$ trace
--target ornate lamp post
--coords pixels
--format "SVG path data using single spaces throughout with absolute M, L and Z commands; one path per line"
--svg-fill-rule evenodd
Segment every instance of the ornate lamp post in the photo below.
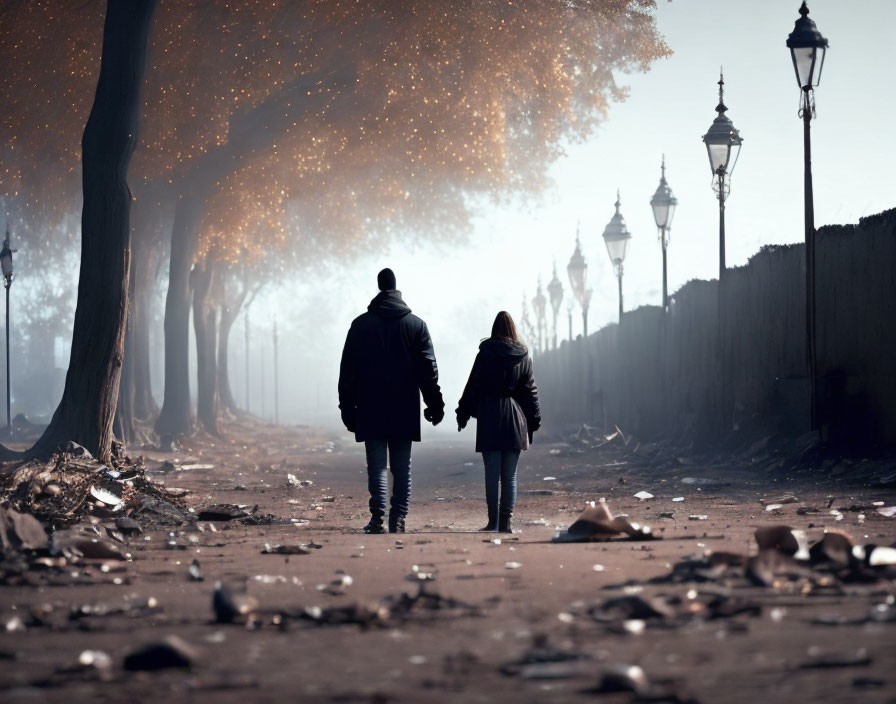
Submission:
M 603 235 L 607 248 L 608 254 L 617 276 L 619 296 L 619 323 L 621 324 L 623 313 L 623 291 L 622 287 L 623 267 L 628 242 L 631 238 L 631 234 L 627 229 L 624 219 L 620 211 L 621 202 L 618 190 L 615 205 L 615 213 L 605 228 Z
M 11 424 L 11 395 L 10 362 L 10 290 L 13 277 L 13 261 L 12 254 L 18 250 L 10 249 L 10 230 L 7 222 L 5 237 L 0 254 L 0 267 L 4 280 L 4 285 L 6 292 L 6 400 L 7 422 L 7 435 L 10 436 L 12 431 Z
M 553 276 L 547 287 L 553 316 L 553 327 L 552 331 L 553 343 L 553 348 L 557 349 L 557 324 L 559 311 L 563 298 L 563 287 L 557 275 L 556 262 L 553 263 Z
M 723 101 L 724 79 L 720 72 L 719 89 L 719 102 L 716 108 L 718 114 L 703 138 L 707 150 L 713 178 L 713 187 L 717 194 L 719 202 L 719 241 L 720 281 L 726 267 L 725 260 L 725 202 L 730 191 L 729 179 L 736 163 L 743 140 L 731 120 L 725 113 L 727 109 Z M 734 151 L 734 161 L 729 171 L 729 164 Z
M 828 43 L 827 39 L 819 32 L 813 20 L 808 17 L 809 11 L 805 0 L 799 10 L 800 18 L 796 20 L 793 32 L 789 35 L 786 44 L 790 50 L 797 81 L 802 93 L 799 114 L 803 121 L 804 143 L 804 200 L 806 279 L 806 339 L 808 374 L 810 381 L 810 397 L 811 429 L 816 430 L 819 426 L 817 399 L 817 377 L 815 299 L 815 248 L 814 203 L 811 159 L 810 122 L 815 113 L 814 87 L 819 85 Z
M 669 242 L 669 232 L 675 209 L 677 205 L 677 200 L 673 195 L 665 177 L 665 161 L 663 156 L 661 167 L 661 178 L 658 186 L 650 202 L 658 230 L 662 252 L 662 305 L 664 314 L 668 311 L 667 266 L 667 249 Z
M 541 279 L 539 276 L 536 296 L 532 299 L 533 308 L 535 312 L 537 333 L 537 345 L 539 353 L 545 351 L 546 345 L 546 321 L 545 317 L 547 300 L 543 292 Z
M 279 425 L 279 368 L 278 345 L 278 339 L 277 322 L 275 317 L 273 325 L 273 338 L 274 360 L 274 421 L 276 425 Z
M 572 291 L 575 298 L 582 308 L 583 322 L 583 337 L 587 337 L 588 333 L 588 311 L 592 294 L 592 289 L 586 288 L 587 266 L 586 261 L 581 251 L 580 238 L 577 230 L 576 243 L 576 247 L 567 267 L 567 271 Z

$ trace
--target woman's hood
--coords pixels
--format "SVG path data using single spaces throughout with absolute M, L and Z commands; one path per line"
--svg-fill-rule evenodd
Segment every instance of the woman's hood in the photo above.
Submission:
M 479 347 L 482 352 L 497 357 L 502 357 L 512 359 L 515 363 L 526 357 L 528 350 L 526 346 L 521 343 L 503 338 L 489 338 L 481 342 Z

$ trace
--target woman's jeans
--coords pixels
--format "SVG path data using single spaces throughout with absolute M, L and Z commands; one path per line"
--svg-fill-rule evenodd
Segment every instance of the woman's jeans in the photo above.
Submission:
M 482 452 L 485 469 L 486 497 L 489 518 L 495 517 L 512 514 L 515 504 L 517 488 L 516 475 L 517 466 L 521 450 L 491 451 Z M 500 502 L 499 499 L 499 485 L 500 487 Z
M 369 440 L 365 442 L 367 463 L 368 485 L 370 495 L 369 506 L 372 516 L 382 519 L 385 513 L 388 489 L 386 470 L 388 453 L 388 463 L 393 479 L 393 487 L 391 499 L 390 514 L 393 518 L 405 518 L 408 512 L 411 486 L 411 476 L 410 472 L 412 440 Z

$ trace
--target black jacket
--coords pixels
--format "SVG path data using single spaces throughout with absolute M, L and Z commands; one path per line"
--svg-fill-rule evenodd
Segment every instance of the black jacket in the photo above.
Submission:
M 425 321 L 411 314 L 411 310 L 402 300 L 400 291 L 391 290 L 379 293 L 368 306 L 368 312 L 354 319 L 348 332 L 342 356 L 338 386 L 339 406 L 345 426 L 354 433 L 358 442 L 369 440 L 420 440 L 420 392 L 428 408 L 443 414 L 444 404 L 438 382 L 438 371 L 431 339 Z
M 464 426 L 471 416 L 477 419 L 476 452 L 497 450 L 528 449 L 532 434 L 539 428 L 541 420 L 537 391 L 534 380 L 532 361 L 524 345 L 507 340 L 491 338 L 481 343 L 468 381 L 456 411 L 458 423 Z

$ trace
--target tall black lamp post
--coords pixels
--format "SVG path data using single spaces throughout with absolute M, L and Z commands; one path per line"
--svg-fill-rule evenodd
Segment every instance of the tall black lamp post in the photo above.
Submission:
M 11 388 L 10 365 L 10 290 L 13 278 L 13 261 L 12 254 L 18 250 L 11 249 L 9 227 L 7 223 L 5 237 L 0 255 L 0 266 L 4 280 L 4 285 L 6 292 L 6 400 L 7 422 L 7 435 L 11 437 Z
M 603 235 L 607 248 L 609 257 L 613 266 L 618 282 L 619 304 L 619 323 L 621 324 L 623 313 L 623 290 L 622 286 L 623 270 L 623 265 L 626 253 L 627 243 L 631 239 L 631 235 L 627 228 L 623 217 L 620 211 L 621 202 L 618 190 L 615 205 L 615 213 L 605 228 Z
M 583 337 L 587 338 L 588 332 L 588 311 L 593 290 L 587 287 L 587 263 L 582 253 L 578 231 L 577 233 L 575 249 L 567 267 L 567 271 L 572 291 L 576 300 L 582 308 L 583 322 Z
M 719 275 L 720 281 L 726 268 L 725 255 L 725 203 L 730 190 L 730 176 L 733 171 L 743 141 L 730 118 L 725 114 L 727 110 L 723 100 L 724 80 L 720 73 L 719 88 L 719 102 L 716 108 L 717 115 L 703 139 L 706 146 L 713 177 L 713 187 L 718 196 L 719 204 Z M 730 161 L 734 151 L 734 162 L 729 170 Z
M 536 317 L 537 339 L 537 348 L 539 352 L 544 352 L 547 346 L 546 339 L 546 308 L 547 300 L 543 292 L 541 279 L 539 276 L 536 294 L 532 301 L 534 311 Z
M 275 318 L 273 325 L 273 338 L 274 360 L 274 420 L 275 424 L 279 425 L 279 368 L 278 345 L 278 337 L 277 322 Z
M 817 392 L 816 322 L 815 295 L 815 245 L 814 204 L 811 157 L 810 122 L 815 113 L 814 87 L 819 85 L 828 43 L 827 39 L 819 32 L 814 21 L 808 18 L 809 11 L 805 1 L 799 9 L 800 18 L 796 20 L 793 32 L 789 35 L 786 44 L 790 50 L 797 81 L 802 92 L 799 114 L 803 121 L 804 143 L 804 199 L 806 278 L 806 340 L 808 375 L 810 380 L 810 399 L 811 429 L 817 430 L 819 426 Z
M 557 328 L 558 316 L 563 297 L 563 287 L 557 275 L 556 262 L 554 262 L 552 279 L 547 286 L 553 317 L 552 335 L 553 341 L 552 348 L 557 349 Z
M 668 311 L 667 264 L 667 249 L 669 242 L 669 233 L 674 212 L 677 205 L 677 200 L 673 195 L 665 176 L 665 161 L 663 156 L 661 167 L 661 178 L 658 186 L 650 202 L 659 234 L 662 251 L 662 305 L 664 314 Z

